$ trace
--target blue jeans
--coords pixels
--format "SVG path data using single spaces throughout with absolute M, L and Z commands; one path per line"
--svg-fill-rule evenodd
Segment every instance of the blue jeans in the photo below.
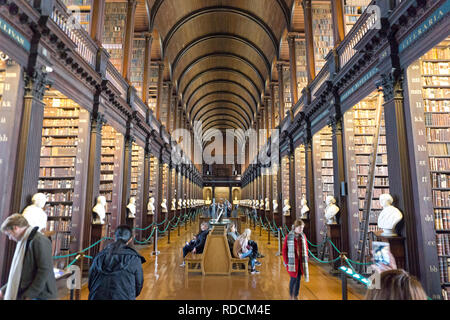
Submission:
M 251 265 L 251 269 L 254 270 L 255 266 L 255 260 L 252 256 L 252 251 L 251 249 L 249 250 L 245 253 L 244 252 L 241 256 L 241 258 L 245 258 L 248 257 L 250 261 Z
M 301 274 L 300 270 L 298 270 L 296 279 L 295 277 L 290 277 L 289 291 L 290 295 L 291 296 L 298 297 L 299 293 L 300 286 Z

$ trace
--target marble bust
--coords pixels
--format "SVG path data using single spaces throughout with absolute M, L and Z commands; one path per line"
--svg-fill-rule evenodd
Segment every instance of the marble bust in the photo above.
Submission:
M 259 201 L 260 209 L 260 210 L 264 210 L 264 201 L 261 197 L 260 203 Z
M 273 211 L 274 213 L 278 212 L 278 204 L 277 200 L 273 200 Z
M 336 224 L 336 215 L 339 211 L 339 207 L 335 205 L 336 201 L 336 199 L 332 196 L 327 196 L 325 201 L 326 205 L 325 212 L 326 224 Z
M 186 199 L 183 199 L 182 203 L 182 207 L 185 208 L 186 208 Z
M 147 212 L 148 215 L 154 215 L 155 208 L 154 204 L 155 200 L 154 197 L 150 197 L 147 208 L 148 211 Z
M 182 200 L 180 197 L 178 200 L 178 209 L 177 207 L 178 210 L 182 209 Z
M 47 215 L 43 209 L 47 201 L 47 196 L 43 193 L 37 193 L 33 195 L 31 200 L 32 204 L 26 207 L 22 213 L 25 218 L 28 222 L 30 226 L 35 227 L 39 227 L 38 231 L 42 232 L 46 228 L 47 222 Z
M 106 200 L 105 196 L 98 196 L 97 198 L 97 202 L 93 209 L 92 208 L 93 216 L 93 224 L 103 224 L 105 223 L 106 213 Z
M 136 198 L 134 197 L 130 197 L 129 202 L 126 208 L 127 208 L 127 212 L 128 218 L 135 218 L 136 210 L 136 206 L 135 201 L 136 203 Z
M 176 210 L 176 200 L 177 199 L 173 198 L 171 204 L 171 210 Z
M 265 209 L 266 211 L 270 211 L 270 205 L 269 198 L 265 198 Z
M 283 209 L 283 215 L 285 216 L 289 216 L 290 214 L 290 208 L 291 208 L 289 204 L 289 199 L 285 199 L 284 201 L 284 205 L 282 211 Z
M 167 205 L 167 201 L 165 198 L 162 200 L 161 207 L 161 211 L 162 213 L 166 213 L 168 212 Z
M 403 216 L 399 209 L 392 205 L 393 199 L 390 194 L 381 194 L 379 198 L 380 203 L 383 208 L 379 215 L 378 220 L 378 227 L 384 230 L 383 231 L 382 236 L 398 236 L 395 232 L 395 228 L 398 223 L 402 220 Z
M 301 212 L 300 210 L 301 215 L 300 218 L 303 219 L 308 219 L 307 214 L 310 210 L 308 206 L 307 205 L 307 201 L 304 196 L 303 196 L 300 203 L 301 207 Z

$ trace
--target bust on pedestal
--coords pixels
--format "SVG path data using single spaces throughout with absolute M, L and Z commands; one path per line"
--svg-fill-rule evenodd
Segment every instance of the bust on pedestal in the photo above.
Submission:
M 181 210 L 182 208 L 182 200 L 180 197 L 178 200 L 178 208 L 176 209 Z
M 35 193 L 32 198 L 32 204 L 26 207 L 22 213 L 25 218 L 28 222 L 30 226 L 35 227 L 39 227 L 38 231 L 42 232 L 46 229 L 47 221 L 47 215 L 43 209 L 47 201 L 46 195 L 42 193 Z
M 278 212 L 278 204 L 277 200 L 273 200 L 273 212 L 276 213 Z
M 166 213 L 168 212 L 167 205 L 167 201 L 165 198 L 162 200 L 161 207 L 161 211 L 162 213 Z
M 106 214 L 106 198 L 103 196 L 98 196 L 97 198 L 97 202 L 93 209 L 92 208 L 93 216 L 93 224 L 102 224 L 102 226 L 105 222 Z
M 339 211 L 339 207 L 335 205 L 336 201 L 334 197 L 332 196 L 327 196 L 325 201 L 327 206 L 326 205 L 325 212 L 326 224 L 336 224 L 336 215 Z
M 174 197 L 171 202 L 171 209 L 172 211 L 176 210 L 176 200 Z
M 403 216 L 400 210 L 396 208 L 396 207 L 392 205 L 393 199 L 390 194 L 381 194 L 379 198 L 379 202 L 383 208 L 378 218 L 378 227 L 384 230 L 381 236 L 397 236 L 395 229 L 396 225 L 402 220 Z
M 136 204 L 136 198 L 134 197 L 130 197 L 129 202 L 126 208 L 127 210 L 127 218 L 132 219 L 136 218 L 135 213 L 136 215 L 136 207 L 135 202 Z
M 291 208 L 289 204 L 289 199 L 285 199 L 284 201 L 284 205 L 282 211 L 283 209 L 283 215 L 286 216 L 290 216 L 290 208 Z
M 265 198 L 265 209 L 266 211 L 270 211 L 270 205 L 269 198 Z
M 147 214 L 150 215 L 154 215 L 155 208 L 154 203 L 155 201 L 154 197 L 150 197 L 147 208 Z
M 310 210 L 308 206 L 307 205 L 307 201 L 304 196 L 303 196 L 300 203 L 301 207 L 301 214 L 300 219 L 308 219 L 308 213 Z

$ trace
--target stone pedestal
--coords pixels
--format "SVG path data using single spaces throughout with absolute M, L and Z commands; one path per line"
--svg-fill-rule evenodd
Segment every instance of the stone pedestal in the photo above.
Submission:
M 342 246 L 341 241 L 341 228 L 339 224 L 330 224 L 328 225 L 327 226 L 327 234 L 328 238 L 332 241 L 335 247 L 341 251 Z M 328 243 L 329 248 L 329 260 L 333 260 L 340 256 L 339 255 L 338 252 L 334 248 L 331 243 Z M 336 270 L 340 265 L 340 261 L 338 260 L 332 264 L 333 269 Z

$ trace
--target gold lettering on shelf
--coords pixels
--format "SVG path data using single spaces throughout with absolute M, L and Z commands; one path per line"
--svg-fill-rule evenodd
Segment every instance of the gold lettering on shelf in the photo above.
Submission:
M 7 142 L 8 141 L 8 137 L 4 134 L 2 135 L 0 135 L 0 142 Z

